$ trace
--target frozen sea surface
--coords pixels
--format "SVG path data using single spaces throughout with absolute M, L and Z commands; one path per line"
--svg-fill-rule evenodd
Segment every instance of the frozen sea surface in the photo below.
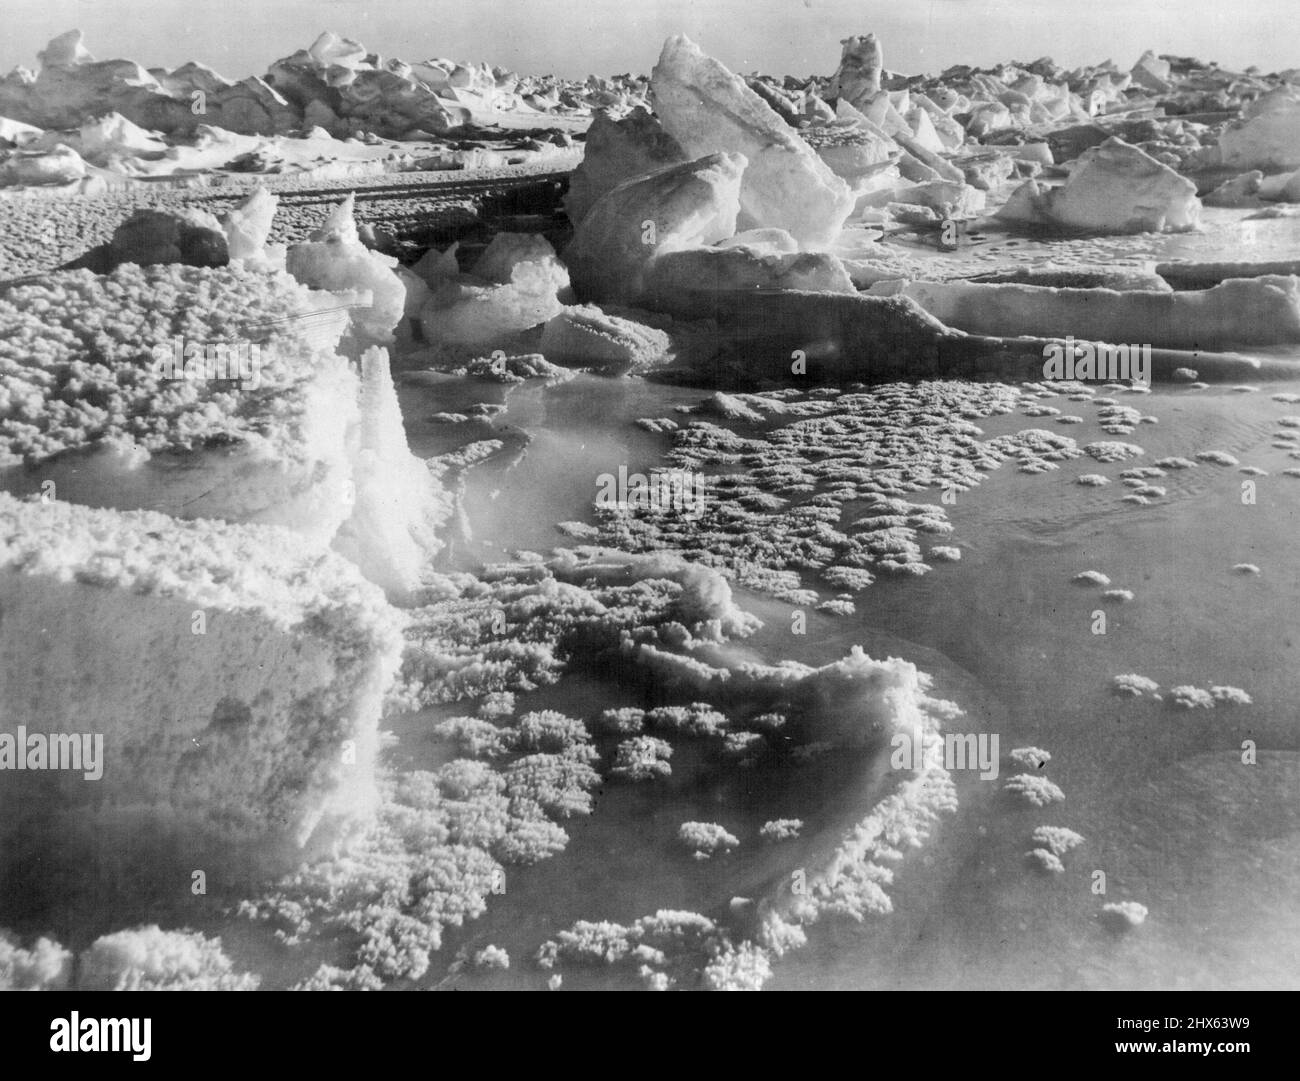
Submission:
M 962 705 L 961 730 L 998 734 L 1002 756 L 998 780 L 958 772 L 960 810 L 897 870 L 893 913 L 859 923 L 829 918 L 812 927 L 809 946 L 778 961 L 770 987 L 922 988 L 1294 987 L 1300 978 L 1300 742 L 1294 722 L 1300 571 L 1294 538 L 1300 515 L 1300 479 L 1283 473 L 1297 463 L 1272 438 L 1295 407 L 1271 396 L 1300 391 L 1297 385 L 1267 384 L 1255 393 L 1166 387 L 1116 398 L 1158 419 L 1121 438 L 1144 448 L 1141 458 L 1105 464 L 1083 456 L 1045 474 L 1025 475 L 1009 462 L 946 508 L 962 558 L 919 578 L 882 578 L 859 595 L 851 617 L 810 612 L 807 635 L 790 634 L 790 605 L 741 590 L 737 598 L 768 625 L 744 646 L 758 654 L 826 664 L 859 643 L 873 656 L 901 655 L 935 677 L 937 695 Z M 510 889 L 443 950 L 497 944 L 524 962 L 540 941 L 579 919 L 627 921 L 664 907 L 716 914 L 734 897 L 758 897 L 817 845 L 863 816 L 877 797 L 880 764 L 840 751 L 799 766 L 736 770 L 679 745 L 669 781 L 602 789 L 592 819 L 572 825 L 570 848 L 550 862 L 512 873 Z M 476 540 L 466 555 L 489 559 L 515 547 L 540 551 L 575 542 L 553 527 L 559 520 L 590 520 L 595 474 L 658 465 L 670 439 L 633 426 L 637 416 L 667 416 L 704 395 L 643 382 L 580 377 L 563 385 L 516 388 L 497 422 L 525 431 L 530 440 L 471 474 L 466 503 Z M 682 820 L 716 821 L 751 842 L 764 821 L 783 817 L 804 819 L 802 838 L 772 847 L 749 842 L 731 855 L 693 862 L 674 839 Z M 609 706 L 643 704 L 606 682 L 575 676 L 523 700 L 518 707 L 589 716 Z M 1039 809 L 1000 788 L 1017 767 L 1006 756 L 1012 747 L 1050 750 L 1046 773 L 1065 793 L 1065 801 Z M 1144 479 L 1164 490 L 1145 504 L 1126 503 L 1125 471 L 1211 449 L 1233 455 L 1239 467 L 1204 462 Z M 1042 825 L 1066 826 L 1084 837 L 1059 874 L 1042 873 L 1026 860 L 1032 831 Z M 1253 702 L 1199 710 L 1179 709 L 1167 692 L 1183 684 L 1242 687 Z M 489 976 L 471 970 L 430 981 L 446 987 L 539 986 L 541 974 L 526 962 Z M 1086 418 L 1065 430 L 1081 444 L 1106 439 L 1093 406 L 1060 396 L 1042 401 Z M 1127 900 L 1148 906 L 1146 924 L 1122 935 L 1099 920 L 1102 904 Z M 437 765 L 438 745 L 419 739 L 428 717 L 404 718 L 402 748 L 415 766 Z M 1113 676 L 1136 672 L 1159 683 L 1164 700 L 1114 694 Z M 638 981 L 596 970 L 568 968 L 564 986 L 636 986 Z M 1017 413 L 980 421 L 987 437 L 1052 423 Z M 1134 596 L 1121 602 L 1070 579 L 1091 568 Z M 404 391 L 409 424 L 417 420 L 421 390 Z M 1076 483 L 1081 474 L 1103 474 L 1112 483 L 1094 487 Z M 1245 740 L 1256 748 L 1256 764 L 1242 764 Z M 1240 563 L 1259 566 L 1259 575 L 1233 573 Z

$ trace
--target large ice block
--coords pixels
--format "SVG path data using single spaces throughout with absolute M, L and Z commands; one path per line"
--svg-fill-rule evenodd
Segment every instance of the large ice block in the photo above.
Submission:
M 38 491 L 72 502 L 123 509 L 148 508 L 183 518 L 207 517 L 288 526 L 325 544 L 350 512 L 352 495 L 345 433 L 357 423 L 357 378 L 334 349 L 347 317 L 329 295 L 313 294 L 284 274 L 256 274 L 241 267 L 125 266 L 102 278 L 85 271 L 57 273 L 0 291 L 0 488 L 17 494 Z
M 1292 87 L 1283 87 L 1263 95 L 1243 110 L 1242 119 L 1227 126 L 1220 135 L 1218 147 L 1221 164 L 1226 167 L 1244 169 L 1288 169 L 1300 166 L 1300 97 Z
M 643 109 L 639 108 L 617 122 L 603 112 L 596 115 L 587 133 L 583 160 L 573 172 L 564 204 L 569 219 L 576 226 L 600 197 L 621 183 L 688 160 L 688 156 L 674 138 L 665 132 L 660 122 Z
M 1206 290 L 1148 291 L 1093 288 L 1057 288 L 1016 284 L 981 284 L 966 282 L 911 282 L 901 290 L 946 325 L 970 333 L 1002 337 L 1031 336 L 1054 338 L 1071 335 L 1082 341 L 1098 341 L 1173 349 L 1208 350 L 1300 343 L 1300 277 L 1267 275 L 1251 278 L 1231 279 Z
M 428 557 L 439 547 L 434 532 L 451 514 L 452 502 L 410 452 L 388 378 L 387 356 L 377 350 L 362 361 L 363 379 L 334 348 L 348 321 L 335 296 L 312 292 L 284 273 L 260 273 L 243 264 L 217 269 L 127 265 L 102 278 L 85 271 L 58 273 L 0 291 L 0 490 L 122 510 L 151 509 L 184 519 L 210 518 L 288 527 L 313 546 L 326 547 L 350 521 L 347 551 L 397 597 L 414 587 L 412 542 Z M 384 536 L 396 545 L 386 554 L 358 538 Z
M 301 844 L 338 835 L 371 812 L 375 798 L 373 768 L 382 698 L 401 661 L 401 618 L 342 556 L 304 547 L 280 529 L 205 521 L 182 522 L 163 514 L 93 509 L 57 501 L 20 501 L 0 492 L 0 733 L 24 733 L 29 749 L 39 736 L 101 737 L 97 780 L 84 769 L 33 769 L 30 749 L 25 769 L 0 773 L 0 804 L 8 814 L 29 803 L 115 819 L 157 814 L 169 829 L 237 840 L 281 838 Z
M 842 55 L 840 64 L 832 79 L 829 93 L 830 97 L 845 100 L 851 105 L 858 107 L 868 102 L 880 89 L 883 55 L 879 41 L 873 33 L 863 36 L 849 37 L 841 41 Z
M 490 347 L 553 318 L 562 308 L 561 296 L 568 297 L 569 273 L 547 241 L 541 237 L 501 241 L 515 234 L 499 234 L 475 266 L 475 273 L 447 277 L 438 282 L 420 308 L 419 319 L 427 341 Z
M 1065 185 L 1052 190 L 1031 179 L 1015 191 L 998 214 L 1000 218 L 1106 233 L 1185 231 L 1195 228 L 1199 221 L 1201 208 L 1194 183 L 1138 148 L 1113 137 L 1081 154 Z
M 650 80 L 654 108 L 665 130 L 693 157 L 724 151 L 744 155 L 749 163 L 741 190 L 742 228 L 777 227 L 789 231 L 805 249 L 826 248 L 835 240 L 855 206 L 851 190 L 768 104 L 722 64 L 704 53 L 688 38 L 679 34 L 667 40 Z
M 598 200 L 578 226 L 573 241 L 563 253 L 575 288 L 583 300 L 633 301 L 642 294 L 649 265 L 662 253 L 709 245 L 735 234 L 742 182 L 748 161 L 740 154 L 719 153 L 619 185 Z

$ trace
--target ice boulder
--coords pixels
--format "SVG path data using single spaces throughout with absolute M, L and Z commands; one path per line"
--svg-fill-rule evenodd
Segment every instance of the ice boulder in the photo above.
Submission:
M 832 98 L 844 99 L 850 104 L 856 106 L 868 101 L 879 92 L 883 59 L 882 48 L 874 33 L 863 36 L 849 37 L 841 41 L 842 55 L 840 64 L 832 79 L 829 93 Z
M 164 211 L 147 209 L 138 209 L 114 233 L 108 246 L 110 268 L 133 262 L 141 266 L 178 263 L 197 267 L 219 267 L 228 264 L 229 255 L 226 237 L 219 221 L 208 212 L 187 208 Z
M 459 246 L 457 241 L 441 252 L 431 247 L 411 268 L 413 273 L 431 287 L 436 287 L 459 275 L 460 271 L 457 253 Z
M 15 147 L 25 147 L 39 139 L 44 132 L 38 127 L 0 116 L 0 143 Z
M 1242 120 L 1229 125 L 1221 133 L 1218 147 L 1220 163 L 1228 168 L 1275 170 L 1300 167 L 1300 93 L 1290 86 L 1275 89 L 1257 99 L 1243 110 Z
M 1193 230 L 1199 222 L 1201 207 L 1195 184 L 1141 150 L 1113 136 L 1101 144 L 1087 150 L 1080 156 L 1063 187 L 1051 188 L 1031 179 L 1015 191 L 998 213 L 1002 219 L 1106 233 L 1172 232 Z
M 180 835 L 242 842 L 272 840 L 298 845 L 334 840 L 364 822 L 375 807 L 374 765 L 383 697 L 401 663 L 401 618 L 343 557 L 300 544 L 281 530 L 203 520 L 185 522 L 151 511 L 120 512 L 0 494 L 0 693 L 7 727 L 24 734 L 28 765 L 40 745 L 46 768 L 7 772 L 0 799 L 6 817 L 38 802 L 73 825 L 89 820 L 109 824 L 138 822 L 141 815 Z
M 331 31 L 325 31 L 320 34 L 308 51 L 308 55 L 317 63 L 322 70 L 327 72 L 332 68 L 341 68 L 347 70 L 354 70 L 366 64 L 368 54 L 366 48 L 360 43 L 351 39 L 343 38 Z
M 967 123 L 967 131 L 970 136 L 978 138 L 999 130 L 1013 126 L 1013 118 L 1010 110 L 1000 102 L 984 102 L 976 105 L 971 109 L 970 119 Z
M 933 209 L 940 218 L 973 218 L 983 211 L 986 197 L 984 191 L 966 184 L 942 180 L 935 180 L 917 184 L 905 184 L 894 187 L 882 186 L 868 192 L 859 199 L 859 207 L 882 207 L 892 203 L 912 204 Z
M 1152 50 L 1147 50 L 1137 62 L 1130 73 L 1133 83 L 1149 91 L 1162 94 L 1167 93 L 1172 89 L 1171 75 L 1172 67 L 1168 60 L 1157 57 Z
M 748 160 L 741 154 L 718 153 L 620 185 L 599 199 L 576 229 L 574 238 L 564 253 L 576 291 L 583 300 L 634 301 L 644 290 L 646 271 L 655 258 L 666 252 L 705 246 L 734 235 L 740 207 L 740 191 Z
M 616 122 L 603 112 L 596 115 L 587 133 L 583 160 L 573 172 L 564 204 L 569 219 L 576 226 L 600 197 L 624 182 L 688 160 L 688 156 L 674 138 L 665 132 L 660 122 L 643 108 L 639 108 Z
M 399 263 L 395 258 L 367 249 L 360 240 L 354 216 L 354 195 L 349 195 L 327 218 L 321 227 L 311 234 L 308 241 L 291 246 L 288 251 L 286 265 L 293 278 L 313 288 L 341 293 L 370 292 L 370 303 L 353 309 L 353 321 L 358 333 L 364 342 L 384 344 L 392 340 L 392 332 L 405 313 L 406 288 L 393 269 Z
M 1264 174 L 1259 170 L 1251 170 L 1240 174 L 1226 181 L 1203 197 L 1204 205 L 1218 207 L 1252 207 L 1260 205 L 1260 192 Z
M 806 250 L 831 246 L 855 206 L 851 190 L 781 118 L 738 77 L 683 35 L 668 39 L 650 79 L 654 108 L 663 126 L 692 158 L 721 151 L 744 156 L 748 163 L 741 190 L 742 228 L 776 227 L 788 230 Z
M 542 352 L 550 361 L 579 364 L 644 367 L 663 361 L 671 348 L 670 336 L 663 331 L 634 320 L 610 314 L 593 305 L 580 305 L 565 308 L 545 325 L 540 347 Z

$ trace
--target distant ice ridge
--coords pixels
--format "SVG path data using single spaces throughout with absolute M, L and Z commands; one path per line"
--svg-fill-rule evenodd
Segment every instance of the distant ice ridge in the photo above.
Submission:
M 549 76 L 522 76 L 483 63 L 469 64 L 438 57 L 414 62 L 378 56 L 360 43 L 326 30 L 311 46 L 274 62 L 264 76 L 230 80 L 202 63 L 190 62 L 173 69 L 147 68 L 126 58 L 98 62 L 82 42 L 81 30 L 71 30 L 53 39 L 40 54 L 37 73 L 20 68 L 0 80 L 0 116 L 47 128 L 69 128 L 113 110 L 135 125 L 173 135 L 186 135 L 207 124 L 238 133 L 278 134 L 316 126 L 341 139 L 363 131 L 394 139 L 439 136 L 471 122 L 489 122 L 499 113 L 588 115 L 595 107 L 625 111 L 642 100 L 640 80 L 630 77 L 572 82 Z

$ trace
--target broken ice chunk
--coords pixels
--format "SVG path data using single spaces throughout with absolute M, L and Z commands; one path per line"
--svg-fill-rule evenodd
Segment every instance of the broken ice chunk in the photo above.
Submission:
M 618 364 L 643 367 L 665 359 L 671 346 L 670 338 L 665 332 L 632 320 L 607 314 L 596 306 L 584 305 L 565 308 L 547 323 L 543 332 L 540 349 L 548 359 L 573 363 Z
M 1101 288 L 1060 288 L 1012 283 L 909 282 L 899 290 L 949 327 L 975 334 L 1011 337 L 1025 335 L 1053 338 L 1069 334 L 1078 338 L 1073 359 L 1064 345 L 1043 356 L 1059 362 L 1078 379 L 1142 376 L 1141 365 L 1153 363 L 1141 347 L 1155 349 L 1220 350 L 1252 345 L 1273 345 L 1300 342 L 1300 277 L 1265 274 L 1259 277 L 1229 279 L 1209 289 L 1172 291 L 1120 290 Z
M 667 253 L 655 261 L 648 275 L 647 288 L 647 306 L 684 317 L 709 318 L 716 315 L 714 303 L 720 294 L 760 290 L 792 290 L 857 294 L 843 262 L 828 253 L 810 253 L 761 255 L 743 246 L 726 249 L 698 249 Z
M 1292 87 L 1279 87 L 1255 99 L 1244 109 L 1242 121 L 1229 125 L 1221 134 L 1218 145 L 1219 165 L 1230 168 L 1275 170 L 1300 167 L 1300 97 Z
M 568 296 L 569 274 L 544 239 L 538 238 L 547 250 L 531 249 L 525 253 L 515 242 L 506 242 L 494 252 L 491 245 L 478 265 L 498 278 L 494 280 L 470 274 L 444 280 L 432 293 L 421 309 L 419 321 L 429 341 L 487 346 L 546 322 L 560 312 L 563 298 Z
M 320 228 L 311 234 L 308 241 L 291 246 L 287 255 L 287 269 L 297 280 L 313 288 L 337 292 L 370 291 L 370 304 L 354 311 L 354 324 L 361 337 L 373 343 L 385 344 L 392 340 L 392 332 L 405 313 L 406 288 L 392 269 L 398 264 L 396 259 L 368 249 L 361 243 L 354 217 L 354 195 L 349 195 L 328 217 Z
M 505 284 L 512 282 L 521 265 L 532 263 L 542 263 L 553 269 L 557 281 L 564 279 L 567 283 L 567 274 L 559 263 L 555 250 L 545 237 L 535 234 L 502 232 L 497 234 L 488 245 L 472 268 L 472 274 L 487 281 Z
M 642 294 L 646 270 L 655 258 L 665 252 L 709 245 L 735 234 L 742 178 L 748 161 L 741 154 L 717 153 L 619 186 L 599 199 L 576 229 L 574 240 L 563 253 L 576 290 L 583 299 L 632 302 Z
M 858 107 L 866 103 L 880 91 L 881 74 L 883 59 L 881 44 L 873 33 L 862 36 L 849 37 L 841 41 L 842 53 L 840 65 L 832 78 L 829 93 L 831 97 L 845 100 L 850 104 Z
M 1004 219 L 1108 233 L 1171 232 L 1192 230 L 1198 225 L 1201 208 L 1194 183 L 1138 148 L 1113 137 L 1081 154 L 1065 185 L 1053 189 L 1031 179 L 1015 191 L 997 215 Z
M 221 225 L 226 237 L 230 260 L 241 260 L 257 266 L 274 265 L 278 261 L 282 266 L 284 258 L 284 249 L 268 251 L 267 244 L 279 198 L 260 185 L 249 197 L 222 217 Z
M 583 160 L 571 175 L 569 190 L 564 201 L 565 210 L 571 222 L 576 226 L 599 198 L 622 183 L 689 160 L 689 156 L 672 136 L 665 132 L 661 122 L 639 106 L 628 116 L 616 121 L 603 112 L 597 112 L 587 133 Z

